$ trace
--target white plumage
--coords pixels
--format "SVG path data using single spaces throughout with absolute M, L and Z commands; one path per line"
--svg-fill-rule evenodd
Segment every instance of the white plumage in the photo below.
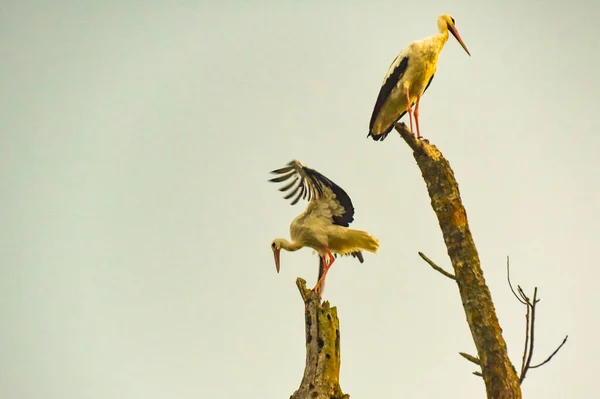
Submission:
M 419 121 L 418 117 L 420 98 L 429 86 L 436 72 L 439 55 L 449 37 L 448 33 L 451 32 L 466 52 L 470 55 L 455 26 L 455 19 L 448 14 L 443 14 L 436 20 L 440 34 L 425 39 L 413 42 L 407 47 L 401 51 L 392 63 L 385 77 L 376 102 L 369 125 L 369 135 L 376 141 L 383 140 L 392 129 L 395 123 L 408 112 L 409 113 L 411 133 L 413 131 L 413 104 L 414 106 L 414 116 L 417 132 L 417 137 L 420 138 Z
M 379 246 L 378 240 L 366 232 L 348 228 L 349 224 L 353 221 L 354 208 L 349 196 L 342 188 L 315 170 L 304 166 L 299 162 L 294 160 L 285 167 L 271 172 L 280 176 L 271 179 L 270 182 L 281 182 L 292 179 L 291 183 L 279 189 L 290 192 L 284 198 L 289 199 L 293 197 L 292 205 L 296 204 L 301 198 L 309 200 L 306 210 L 295 218 L 290 225 L 290 232 L 291 242 L 282 238 L 275 239 L 271 245 L 274 254 L 277 273 L 280 268 L 280 250 L 296 251 L 304 247 L 311 247 L 320 255 L 320 264 L 319 279 L 315 287 L 321 294 L 327 272 L 333 263 L 337 254 L 357 257 L 363 263 L 362 250 L 376 252 Z

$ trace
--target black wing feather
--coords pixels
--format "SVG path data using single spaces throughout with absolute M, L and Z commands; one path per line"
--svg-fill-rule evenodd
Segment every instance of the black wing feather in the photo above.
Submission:
M 293 197 L 295 195 L 299 188 L 299 186 L 297 187 L 288 193 L 284 198 L 285 199 L 289 199 Z
M 276 182 L 281 182 L 287 180 L 287 179 L 295 174 L 295 172 L 290 172 L 292 173 L 285 174 L 273 179 L 271 179 L 271 181 Z
M 286 191 L 296 184 L 297 180 L 298 182 L 298 177 L 296 176 L 293 181 L 289 184 L 283 187 L 279 188 L 279 191 L 283 191 L 282 192 Z
M 435 75 L 436 74 L 432 75 L 427 85 L 423 91 L 422 95 L 424 95 L 424 93 L 425 93 L 427 89 L 430 85 Z
M 378 95 L 374 109 L 371 118 L 369 126 L 369 133 L 367 137 L 372 136 L 377 142 L 379 137 L 372 135 L 372 129 L 376 119 L 384 104 L 387 100 L 391 93 L 405 73 L 408 66 L 409 59 L 405 56 L 396 67 L 385 81 L 382 86 Z M 388 131 L 380 135 L 383 139 L 391 131 L 391 127 Z
M 323 194 L 325 188 L 330 189 L 335 195 L 337 200 L 344 210 L 343 214 L 339 216 L 333 216 L 333 223 L 341 226 L 348 227 L 353 220 L 354 212 L 354 208 L 351 200 L 347 193 L 339 186 L 329 179 L 315 170 L 302 165 L 297 161 L 292 161 L 286 167 L 272 171 L 273 174 L 286 174 L 271 179 L 268 181 L 278 183 L 295 176 L 295 181 L 278 190 L 283 191 L 291 190 L 284 198 L 289 199 L 296 196 L 292 201 L 292 205 L 296 204 L 300 198 L 311 200 L 318 200 Z M 293 185 L 299 179 L 298 185 L 294 188 Z M 287 173 L 294 169 L 294 173 Z
M 364 258 L 361 251 L 356 251 L 351 253 L 343 255 L 343 256 L 347 256 L 351 255 L 353 258 L 357 258 L 361 264 L 362 263 L 364 262 Z M 338 254 L 336 254 L 338 253 L 334 254 L 334 257 L 337 258 Z
M 370 131 L 367 137 L 372 136 L 375 141 L 383 141 L 387 136 L 393 129 L 394 128 L 394 124 L 391 125 L 381 134 L 377 136 L 373 135 L 372 135 Z M 422 95 L 424 94 L 430 85 L 435 75 L 432 75 L 428 83 L 423 91 Z M 371 119 L 370 128 L 371 129 L 375 119 L 375 110 L 374 113 Z M 397 120 L 400 120 L 405 114 L 406 116 L 407 111 L 405 109 L 400 115 Z M 414 102 L 410 105 L 414 107 L 415 103 L 416 102 Z M 383 101 L 380 107 L 380 109 L 383 104 Z M 379 103 L 379 99 L 378 97 L 378 101 Z

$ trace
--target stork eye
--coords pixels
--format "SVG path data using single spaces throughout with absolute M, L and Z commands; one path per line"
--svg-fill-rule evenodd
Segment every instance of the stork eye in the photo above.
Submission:
M 452 16 L 451 18 L 452 24 L 455 25 L 455 20 Z
M 276 244 L 274 241 L 271 245 L 272 249 L 276 249 Z

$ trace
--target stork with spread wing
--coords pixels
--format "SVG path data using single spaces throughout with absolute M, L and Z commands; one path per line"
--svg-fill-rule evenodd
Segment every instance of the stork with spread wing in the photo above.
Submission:
M 293 199 L 291 205 L 296 204 L 301 198 L 309 200 L 306 210 L 294 219 L 290 226 L 290 232 L 291 242 L 281 238 L 275 239 L 271 245 L 274 255 L 277 273 L 280 269 L 280 252 L 282 248 L 288 251 L 296 251 L 304 247 L 313 248 L 320 256 L 320 262 L 323 266 L 320 270 L 318 281 L 314 289 L 321 293 L 327 272 L 336 259 L 334 254 L 347 255 L 352 255 L 362 261 L 362 250 L 376 253 L 379 246 L 378 240 L 367 232 L 348 228 L 349 224 L 353 221 L 354 208 L 350 198 L 342 188 L 315 170 L 304 166 L 299 162 L 294 160 L 286 166 L 271 172 L 280 176 L 268 180 L 277 183 L 293 179 L 290 183 L 279 189 L 283 192 L 289 191 L 284 199 Z

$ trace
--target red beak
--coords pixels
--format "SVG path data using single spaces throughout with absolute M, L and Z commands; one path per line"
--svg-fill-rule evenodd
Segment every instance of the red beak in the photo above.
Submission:
M 470 57 L 471 56 L 470 53 L 467 48 L 459 34 L 456 28 L 452 26 L 449 26 L 449 29 L 452 34 L 461 45 Z
M 280 249 L 273 249 L 274 258 L 276 267 L 277 274 L 280 270 Z

